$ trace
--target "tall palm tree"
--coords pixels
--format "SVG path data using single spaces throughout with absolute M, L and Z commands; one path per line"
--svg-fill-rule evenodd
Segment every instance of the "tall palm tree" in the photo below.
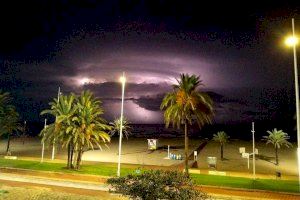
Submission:
M 8 139 L 7 140 L 7 145 L 6 154 L 9 155 L 10 153 L 10 143 L 11 135 L 15 132 L 21 129 L 19 122 L 19 115 L 15 108 L 11 103 L 10 105 L 11 98 L 9 94 L 10 93 L 0 91 L 0 135 L 7 134 Z
M 266 132 L 270 135 L 266 136 L 263 136 L 263 140 L 267 141 L 266 142 L 266 144 L 270 144 L 269 143 L 274 145 L 275 153 L 275 164 L 277 165 L 279 164 L 278 153 L 278 148 L 279 150 L 281 146 L 285 146 L 289 148 L 289 147 L 293 145 L 287 140 L 290 138 L 287 133 L 286 133 L 281 130 L 277 130 L 275 127 L 272 131 L 268 131 Z
M 219 132 L 216 133 L 218 134 L 213 134 L 213 140 L 220 143 L 220 147 L 221 159 L 222 160 L 224 159 L 223 154 L 223 147 L 226 142 L 227 144 L 227 142 L 230 137 L 225 133 L 227 132 L 221 131 Z
M 198 91 L 197 88 L 202 85 L 202 81 L 201 81 L 199 76 L 184 74 L 180 74 L 180 80 L 177 80 L 178 84 L 173 85 L 173 91 L 166 94 L 160 106 L 161 110 L 165 110 L 164 115 L 164 119 L 167 127 L 169 127 L 170 123 L 175 127 L 180 128 L 184 125 L 185 145 L 185 170 L 188 175 L 188 125 L 192 125 L 193 121 L 197 121 L 199 128 L 201 128 L 206 124 L 211 123 L 213 114 L 213 103 L 210 97 L 206 93 Z
M 117 133 L 119 134 L 121 124 L 121 120 L 120 118 L 116 118 L 114 121 L 109 123 L 110 124 L 112 128 L 110 132 L 109 131 L 110 135 L 111 136 L 112 136 Z M 126 136 L 127 140 L 130 134 L 131 134 L 132 128 L 129 124 L 128 120 L 124 117 L 123 116 L 122 127 L 122 133 Z

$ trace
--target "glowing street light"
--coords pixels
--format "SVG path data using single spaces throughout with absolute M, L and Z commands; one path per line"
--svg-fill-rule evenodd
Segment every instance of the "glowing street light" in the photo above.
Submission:
M 125 86 L 126 80 L 125 74 L 124 71 L 122 77 L 120 77 L 120 81 L 122 84 L 122 96 L 121 109 L 120 126 L 119 143 L 119 147 L 118 160 L 118 164 L 117 175 L 119 178 L 120 174 L 120 168 L 121 154 L 122 138 L 123 121 L 123 115 L 124 99 Z
M 300 122 L 299 103 L 299 92 L 298 77 L 297 62 L 296 47 L 298 43 L 298 39 L 295 34 L 295 31 L 294 18 L 292 18 L 292 36 L 289 37 L 285 40 L 285 44 L 288 46 L 293 47 L 294 66 L 295 85 L 296 106 L 296 110 L 297 128 L 297 149 L 298 167 L 298 173 L 299 191 L 300 189 Z
M 299 41 L 297 37 L 293 36 L 290 36 L 286 38 L 285 43 L 287 46 L 292 47 L 295 45 L 297 45 Z

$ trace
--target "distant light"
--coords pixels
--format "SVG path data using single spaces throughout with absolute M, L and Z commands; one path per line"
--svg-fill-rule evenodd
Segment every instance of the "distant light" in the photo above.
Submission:
M 90 79 L 86 77 L 85 77 L 83 78 L 82 78 L 78 80 L 79 84 L 80 85 L 84 85 L 89 83 L 93 83 L 94 82 Z
M 285 43 L 287 46 L 292 46 L 297 45 L 299 41 L 297 37 L 291 36 L 290 36 L 286 38 Z
M 125 83 L 126 81 L 126 77 L 125 76 L 121 76 L 119 80 L 120 80 L 121 83 Z

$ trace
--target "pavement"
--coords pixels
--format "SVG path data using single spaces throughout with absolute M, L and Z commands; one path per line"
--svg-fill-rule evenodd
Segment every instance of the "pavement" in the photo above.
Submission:
M 81 181 L 67 180 L 58 179 L 42 177 L 32 176 L 26 176 L 18 174 L 5 173 L 1 173 L 0 176 L 0 180 L 19 182 L 31 183 L 43 185 L 58 186 L 65 187 L 78 188 L 92 190 L 109 191 L 109 190 L 108 186 L 103 184 L 104 183 L 96 183 L 90 182 L 84 181 L 86 182 Z

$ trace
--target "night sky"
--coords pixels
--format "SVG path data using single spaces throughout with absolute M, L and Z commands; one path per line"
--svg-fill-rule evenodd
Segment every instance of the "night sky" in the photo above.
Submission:
M 99 2 L 94 0 L 69 3 L 72 1 L 9 1 L 9 4 L 1 2 L 1 20 L 0 57 L 1 69 L 0 78 L 1 88 L 14 96 L 14 101 L 23 120 L 32 121 L 43 121 L 39 114 L 41 110 L 48 107 L 48 102 L 55 97 L 59 86 L 64 94 L 71 92 L 78 93 L 84 89 L 89 89 L 101 98 L 105 111 L 105 117 L 109 120 L 119 116 L 121 91 L 121 86 L 118 80 L 124 70 L 127 78 L 125 109 L 125 114 L 132 123 L 163 123 L 162 114 L 158 109 L 164 93 L 171 90 L 171 84 L 176 83 L 175 79 L 182 73 L 186 73 L 200 75 L 205 86 L 201 89 L 208 92 L 214 99 L 216 112 L 215 123 L 230 124 L 267 120 L 282 121 L 293 120 L 294 106 L 294 85 L 292 51 L 284 46 L 283 41 L 285 36 L 291 32 L 291 17 L 295 18 L 296 29 L 300 30 L 300 3 L 284 1 L 280 4 L 262 5 L 252 1 L 246 2 L 242 1 L 230 4 L 228 0 L 221 3 L 202 4 L 197 1 L 130 0 L 120 1 L 112 0 Z

